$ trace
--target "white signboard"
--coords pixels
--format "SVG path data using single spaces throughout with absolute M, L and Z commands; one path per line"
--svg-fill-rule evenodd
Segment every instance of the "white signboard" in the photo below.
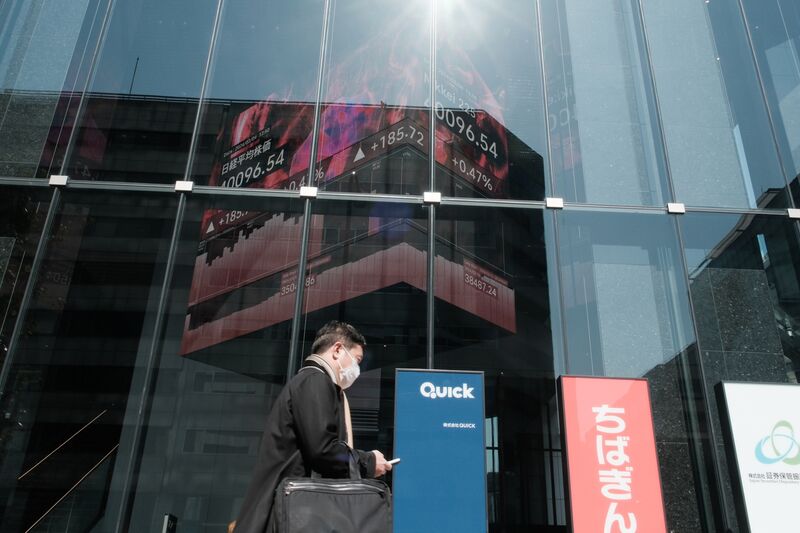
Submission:
M 800 503 L 800 385 L 740 383 L 723 383 L 738 469 L 750 531 L 754 533 L 787 531 L 787 524 L 797 524 L 797 510 Z

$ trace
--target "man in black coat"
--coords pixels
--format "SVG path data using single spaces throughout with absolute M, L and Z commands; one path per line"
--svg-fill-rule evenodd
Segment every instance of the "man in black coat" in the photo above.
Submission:
M 257 463 L 237 521 L 230 524 L 229 531 L 237 533 L 264 533 L 267 527 L 277 486 L 286 477 L 309 477 L 312 471 L 328 478 L 347 478 L 349 474 L 350 449 L 353 444 L 349 407 L 343 391 L 351 385 L 359 375 L 359 367 L 366 343 L 364 338 L 352 325 L 332 320 L 320 329 L 312 346 L 312 355 L 306 359 L 302 368 L 286 385 L 276 400 L 267 419 Z M 392 468 L 380 451 L 375 450 L 370 452 L 355 450 L 362 477 L 380 477 Z

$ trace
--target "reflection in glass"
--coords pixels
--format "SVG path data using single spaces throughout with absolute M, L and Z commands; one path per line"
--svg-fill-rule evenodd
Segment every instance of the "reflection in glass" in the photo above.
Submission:
M 296 286 L 289 279 L 296 275 L 303 218 L 301 201 L 192 196 L 180 230 L 176 262 L 165 319 L 165 331 L 155 364 L 157 379 L 148 399 L 149 416 L 141 417 L 135 409 L 128 409 L 122 443 L 129 450 L 136 423 L 147 431 L 143 446 L 134 457 L 140 471 L 132 484 L 133 504 L 130 520 L 126 527 L 130 531 L 159 531 L 166 512 L 179 517 L 179 530 L 223 530 L 237 514 L 255 463 L 267 414 L 285 379 Z M 137 360 L 134 378 L 138 383 L 148 370 L 146 356 Z M 115 480 L 122 479 L 122 472 L 117 470 Z
M 740 6 L 734 2 L 711 2 L 707 5 L 710 28 L 713 32 L 714 43 L 725 85 L 725 92 L 731 108 L 734 139 L 748 197 L 748 206 L 762 208 L 782 208 L 787 206 L 789 201 L 784 174 L 782 170 L 766 104 L 753 59 L 753 51 L 748 40 Z M 717 189 L 727 187 L 727 179 L 710 185 Z M 695 203 L 688 197 L 687 202 Z
M 201 0 L 190 2 L 162 2 L 158 0 L 134 0 L 114 3 L 106 32 L 87 93 L 67 163 L 67 173 L 74 178 L 96 180 L 171 183 L 182 178 L 185 170 L 217 7 L 217 0 Z
M 487 436 L 489 518 L 491 531 L 516 531 L 565 524 L 565 514 L 555 379 L 554 341 L 551 322 L 560 320 L 551 307 L 558 301 L 556 285 L 552 284 L 546 244 L 554 244 L 551 213 L 510 209 L 453 207 L 444 205 L 437 210 L 436 239 L 435 367 L 446 369 L 485 371 L 487 427 L 493 428 Z
M 715 394 L 721 381 L 745 381 L 774 383 L 797 383 L 800 372 L 800 342 L 796 339 L 800 323 L 800 266 L 800 244 L 795 223 L 782 217 L 693 213 L 681 219 L 693 306 L 697 322 L 698 340 L 708 394 L 710 414 L 718 436 L 720 471 L 723 477 L 729 520 L 736 520 L 734 493 L 727 475 L 735 461 L 731 448 L 723 446 L 723 432 Z M 734 522 L 733 531 L 739 530 Z
M 689 268 L 693 302 L 697 316 L 700 348 L 706 356 L 713 352 L 729 361 L 725 366 L 728 371 L 722 378 L 773 382 L 796 381 L 795 373 L 800 367 L 800 346 L 794 335 L 800 326 L 800 315 L 796 306 L 800 292 L 800 252 L 795 225 L 791 221 L 777 217 L 727 215 L 692 214 L 681 220 Z
M 50 191 L 41 189 L 35 190 L 19 187 L 0 187 L 0 365 L 5 359 L 14 326 L 18 317 L 20 301 L 28 281 L 31 266 L 49 205 Z
M 393 446 L 394 402 L 394 370 L 399 367 L 424 368 L 426 364 L 426 298 L 425 293 L 427 265 L 427 209 L 416 205 L 355 202 L 315 202 L 312 215 L 301 333 L 300 358 L 308 357 L 315 333 L 323 324 L 334 319 L 351 323 L 364 335 L 367 341 L 361 376 L 347 392 L 351 408 L 355 443 L 359 449 L 378 449 L 390 457 Z
M 676 200 L 692 205 L 730 207 L 755 207 L 769 203 L 786 185 L 776 164 L 774 147 L 769 146 L 770 135 L 760 92 L 755 84 L 751 53 L 743 45 L 745 36 L 739 6 L 734 2 L 697 2 L 693 0 L 678 0 L 668 5 L 643 1 L 643 18 L 645 23 Z
M 796 205 L 800 203 L 800 6 L 792 0 L 743 0 L 742 5 L 746 14 L 750 35 L 763 85 L 767 97 L 786 174 L 791 184 Z
M 568 335 L 568 357 L 567 369 L 570 374 L 630 377 L 641 377 L 657 365 L 667 362 L 683 351 L 694 339 L 686 285 L 683 281 L 676 236 L 670 218 L 657 215 L 572 212 L 565 212 L 559 216 L 563 282 Z
M 539 2 L 552 162 L 557 194 L 569 201 L 608 204 L 637 205 L 664 205 L 670 198 L 652 91 L 637 2 L 598 2 L 591 0 L 543 0 Z
M 671 217 L 660 214 L 564 211 L 558 215 L 561 267 L 567 349 L 566 372 L 573 375 L 647 378 L 650 386 L 656 439 L 669 528 L 678 531 L 701 531 L 701 513 L 705 470 L 704 461 L 696 450 L 699 441 L 706 445 L 707 435 L 701 431 L 694 409 L 696 382 L 695 339 L 688 294 L 674 221 Z
M 323 0 L 306 0 L 291 2 L 247 0 L 224 3 L 204 100 L 202 105 L 197 148 L 193 156 L 193 177 L 199 183 L 231 188 L 295 188 L 307 176 L 310 153 L 307 145 L 313 126 L 324 4 Z
M 114 193 L 65 192 L 49 239 L 46 254 L 35 283 L 35 291 L 13 359 L 3 399 L 2 439 L 0 443 L 0 488 L 5 506 L 0 522 L 2 531 L 25 531 L 38 521 L 55 524 L 72 510 L 74 523 L 95 525 L 106 516 L 110 476 L 117 457 L 126 405 L 130 399 L 134 363 L 149 345 L 154 307 L 157 301 L 178 198 Z
M 90 43 L 88 27 L 101 7 L 104 12 L 105 1 L 93 0 L 11 0 L 0 3 L 0 176 L 27 177 L 45 176 L 53 155 L 53 146 L 61 135 L 68 136 L 69 131 L 62 130 L 66 104 L 70 97 L 61 93 L 74 91 L 79 85 L 78 67 Z M 44 168 L 39 170 L 40 159 Z
M 545 196 L 546 178 L 543 155 L 547 152 L 546 125 L 539 58 L 539 37 L 536 27 L 536 3 L 522 0 L 497 2 L 488 0 L 470 1 L 455 0 L 436 3 L 436 96 L 435 103 L 438 171 L 436 188 L 445 195 L 542 200 Z
M 430 15 L 432 2 L 421 0 L 398 2 L 387 0 L 333 0 L 330 8 L 328 33 L 316 162 L 317 168 L 312 185 L 335 191 L 372 193 L 418 194 L 428 189 L 429 114 L 430 82 Z M 308 141 L 302 149 L 310 150 L 312 144 Z

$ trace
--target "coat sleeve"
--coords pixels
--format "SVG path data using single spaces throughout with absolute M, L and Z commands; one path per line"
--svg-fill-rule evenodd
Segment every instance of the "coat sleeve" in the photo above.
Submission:
M 313 470 L 325 477 L 342 478 L 349 477 L 349 451 L 347 445 L 339 437 L 339 402 L 336 389 L 326 374 L 314 373 L 300 383 L 292 394 L 292 412 L 300 450 L 305 463 Z
M 373 478 L 375 475 L 376 460 L 375 455 L 371 452 L 359 450 L 355 450 L 358 457 L 360 470 L 362 477 L 369 478 Z

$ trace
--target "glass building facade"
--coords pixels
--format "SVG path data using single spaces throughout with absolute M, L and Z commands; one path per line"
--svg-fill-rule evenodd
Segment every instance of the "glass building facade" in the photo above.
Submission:
M 332 318 L 352 322 L 369 340 L 362 376 L 349 394 L 357 445 L 392 454 L 395 368 L 473 369 L 485 372 L 487 497 L 491 533 L 568 531 L 557 381 L 561 374 L 648 378 L 668 529 L 677 532 L 742 531 L 730 474 L 734 458 L 720 421 L 717 396 L 721 380 L 795 384 L 800 367 L 800 236 L 795 207 L 800 201 L 800 6 L 795 0 L 411 0 L 400 2 L 381 0 L 0 0 L 0 530 L 10 532 L 160 532 L 165 513 L 176 516 L 179 532 L 221 532 L 238 512 L 257 454 L 266 414 L 285 381 L 296 371 L 318 327 Z M 424 202 L 425 192 L 440 192 L 441 202 Z

